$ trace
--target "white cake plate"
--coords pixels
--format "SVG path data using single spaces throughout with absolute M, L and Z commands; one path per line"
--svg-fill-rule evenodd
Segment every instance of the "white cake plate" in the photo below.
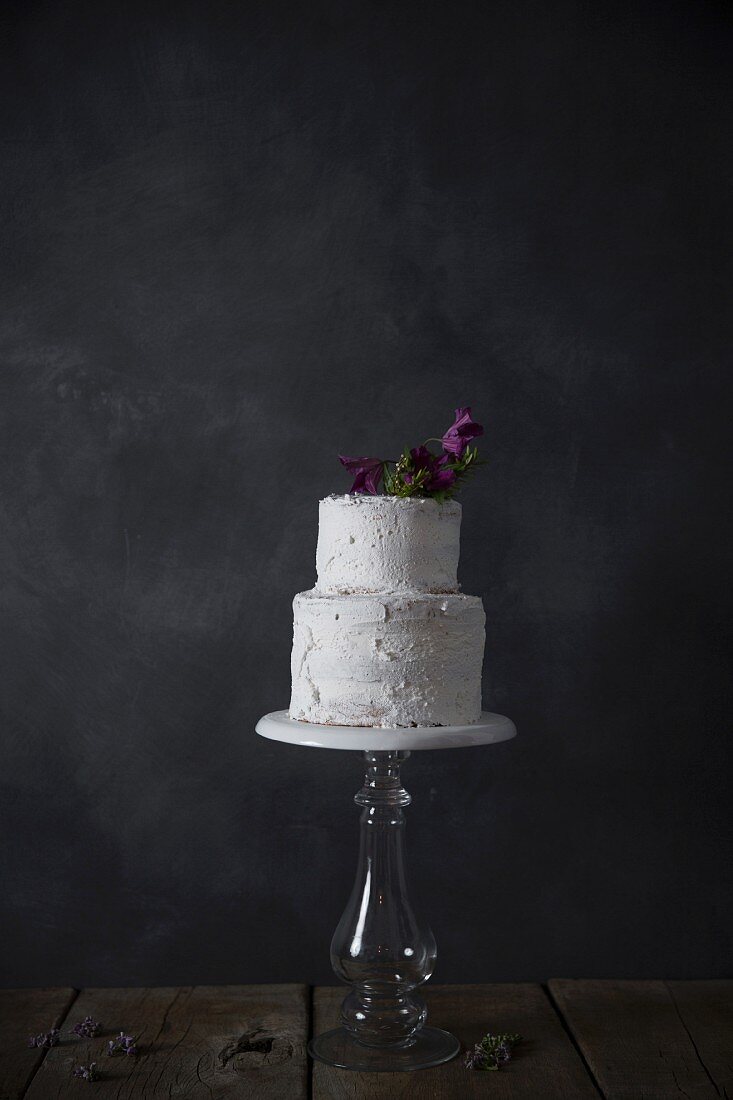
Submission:
M 328 1064 L 357 1071 L 413 1071 L 441 1064 L 456 1056 L 461 1047 L 456 1037 L 438 1027 L 426 1026 L 427 1010 L 418 989 L 433 973 L 436 957 L 435 939 L 426 922 L 417 916 L 407 890 L 404 853 L 404 808 L 412 801 L 401 780 L 400 767 L 413 750 L 442 749 L 489 745 L 514 738 L 517 730 L 509 718 L 484 711 L 479 722 L 467 726 L 387 728 L 328 726 L 292 720 L 283 709 L 260 718 L 255 730 L 263 737 L 300 746 L 362 751 L 367 774 L 354 802 L 362 808 L 360 852 L 353 892 L 331 942 L 331 963 L 337 976 L 352 987 L 341 1008 L 341 1026 L 314 1037 L 307 1046 L 311 1056 Z
M 467 747 L 493 744 L 513 738 L 516 734 L 514 723 L 507 717 L 489 712 L 482 712 L 479 722 L 470 725 L 433 727 L 402 727 L 392 728 L 354 727 L 316 724 L 290 719 L 287 709 L 267 714 L 258 721 L 255 731 L 265 738 L 305 747 L 366 751 L 408 751 Z

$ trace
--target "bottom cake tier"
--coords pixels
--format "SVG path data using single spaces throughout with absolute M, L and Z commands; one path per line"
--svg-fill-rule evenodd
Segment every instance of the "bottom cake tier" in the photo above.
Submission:
M 481 709 L 481 678 L 485 633 L 485 618 L 481 598 L 460 594 L 325 594 L 315 589 L 297 595 L 294 600 L 294 638 L 292 654 L 292 690 L 290 717 L 319 724 L 378 727 L 465 725 L 479 721 Z

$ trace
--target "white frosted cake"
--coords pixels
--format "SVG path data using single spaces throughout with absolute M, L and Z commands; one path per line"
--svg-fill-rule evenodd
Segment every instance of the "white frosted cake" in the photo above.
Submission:
M 460 593 L 457 578 L 462 505 L 454 501 L 440 503 L 428 497 L 352 494 L 326 497 L 320 504 L 316 588 L 295 596 L 290 717 L 320 724 L 379 727 L 436 726 L 471 724 L 480 718 L 485 616 L 480 598 Z

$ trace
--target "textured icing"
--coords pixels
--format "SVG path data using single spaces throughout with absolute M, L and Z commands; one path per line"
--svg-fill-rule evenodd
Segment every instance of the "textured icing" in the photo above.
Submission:
M 393 592 L 409 590 L 431 592 L 457 592 L 461 505 L 453 501 L 440 504 L 430 498 L 402 498 L 353 494 L 327 497 L 320 502 L 317 554 L 317 588 L 324 592 Z
M 428 498 L 405 499 L 388 496 L 349 495 L 328 497 L 320 502 L 316 588 L 294 597 L 291 718 L 329 725 L 387 727 L 465 725 L 479 721 L 485 619 L 481 599 L 458 593 L 457 575 L 461 506 L 453 501 L 442 504 Z
M 295 596 L 290 717 L 323 724 L 381 727 L 455 725 L 477 722 L 481 708 L 481 677 L 485 616 L 480 598 L 458 594 L 391 593 L 342 595 L 326 594 L 315 589 Z

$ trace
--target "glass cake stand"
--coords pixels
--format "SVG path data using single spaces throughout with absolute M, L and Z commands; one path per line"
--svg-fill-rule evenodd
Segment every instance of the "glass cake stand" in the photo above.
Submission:
M 308 747 L 363 751 L 367 774 L 354 802 L 361 807 L 360 848 L 354 888 L 331 942 L 331 964 L 337 976 L 352 987 L 342 1004 L 342 1026 L 315 1037 L 308 1045 L 311 1056 L 333 1066 L 360 1071 L 410 1071 L 437 1065 L 453 1058 L 460 1050 L 459 1040 L 444 1030 L 426 1026 L 427 1010 L 417 988 L 431 976 L 436 961 L 436 944 L 428 924 L 416 914 L 408 897 L 405 870 L 403 809 L 412 799 L 401 783 L 400 767 L 412 751 L 496 744 L 514 737 L 517 731 L 509 718 L 484 711 L 478 723 L 467 726 L 384 729 L 319 725 L 290 719 L 287 711 L 277 711 L 260 718 L 255 730 L 265 738 Z

